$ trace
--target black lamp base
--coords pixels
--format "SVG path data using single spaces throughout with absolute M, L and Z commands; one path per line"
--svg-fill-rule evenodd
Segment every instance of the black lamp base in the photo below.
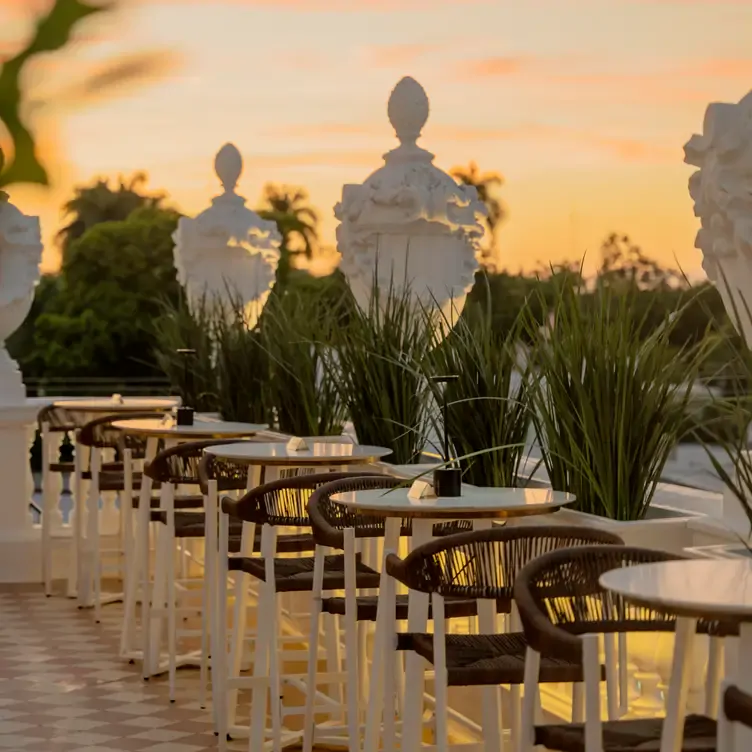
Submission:
M 177 408 L 176 415 L 176 422 L 178 426 L 192 426 L 194 423 L 194 408 L 182 406 Z
M 434 470 L 433 479 L 434 491 L 437 497 L 454 498 L 461 496 L 461 487 L 462 477 L 460 468 L 440 468 Z

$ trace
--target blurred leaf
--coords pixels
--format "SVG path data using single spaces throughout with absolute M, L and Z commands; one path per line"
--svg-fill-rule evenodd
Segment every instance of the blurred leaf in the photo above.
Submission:
M 14 156 L 8 167 L 0 173 L 0 187 L 14 183 L 34 183 L 44 185 L 48 184 L 47 172 L 39 160 L 33 135 L 23 121 L 21 114 L 23 103 L 21 81 L 26 66 L 36 55 L 61 49 L 69 42 L 73 28 L 82 20 L 111 6 L 98 6 L 77 0 L 56 0 L 49 12 L 38 20 L 34 34 L 26 48 L 5 62 L 0 73 L 0 121 L 5 125 L 13 145 Z

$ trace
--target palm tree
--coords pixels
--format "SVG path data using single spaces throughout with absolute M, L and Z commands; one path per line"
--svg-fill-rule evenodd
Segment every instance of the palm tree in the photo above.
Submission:
M 64 261 L 67 250 L 72 242 L 80 237 L 89 229 L 99 223 L 111 221 L 124 221 L 134 210 L 144 207 L 158 207 L 164 199 L 163 195 L 146 196 L 141 191 L 146 181 L 146 175 L 138 172 L 126 182 L 120 176 L 118 187 L 112 188 L 107 179 L 100 179 L 88 186 L 80 186 L 75 189 L 75 195 L 63 207 L 63 214 L 73 219 L 57 233 L 57 237 L 62 249 Z
M 278 268 L 277 277 L 280 282 L 286 280 L 290 267 L 290 254 L 302 253 L 310 260 L 318 244 L 318 214 L 308 205 L 309 197 L 305 188 L 268 183 L 264 186 L 262 200 L 257 212 L 263 218 L 275 222 L 282 237 L 282 257 Z
M 467 167 L 455 167 L 449 173 L 461 183 L 475 187 L 479 198 L 485 205 L 488 213 L 486 222 L 489 233 L 487 247 L 483 249 L 482 258 L 484 266 L 490 271 L 495 271 L 497 250 L 497 236 L 499 227 L 506 215 L 504 207 L 497 193 L 505 181 L 499 173 L 492 172 L 481 173 L 476 162 L 471 161 Z

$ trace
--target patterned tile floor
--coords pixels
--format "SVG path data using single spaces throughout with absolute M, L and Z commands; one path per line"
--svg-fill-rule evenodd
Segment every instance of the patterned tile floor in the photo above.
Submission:
M 101 625 L 95 623 L 91 612 L 78 610 L 74 601 L 58 596 L 46 599 L 41 592 L 0 590 L 0 749 L 34 752 L 204 752 L 216 749 L 210 709 L 202 710 L 198 701 L 198 670 L 181 670 L 178 675 L 176 702 L 171 705 L 168 700 L 166 679 L 141 680 L 137 667 L 117 658 L 121 607 L 116 605 L 105 606 Z M 231 743 L 230 750 L 246 750 L 248 742 Z

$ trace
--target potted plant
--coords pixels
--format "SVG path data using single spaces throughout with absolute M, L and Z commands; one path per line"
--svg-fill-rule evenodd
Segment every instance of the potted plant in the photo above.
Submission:
M 287 291 L 269 299 L 260 323 L 261 344 L 267 356 L 269 378 L 267 387 L 270 403 L 274 408 L 279 431 L 296 436 L 341 436 L 346 418 L 346 412 L 340 392 L 334 379 L 327 376 L 324 367 L 324 360 L 337 320 L 330 307 L 324 304 L 320 298 L 309 293 Z
M 326 359 L 327 376 L 336 384 L 354 427 L 358 441 L 362 444 L 383 446 L 393 450 L 388 460 L 396 465 L 418 463 L 425 445 L 430 389 L 421 364 L 431 349 L 433 336 L 430 320 L 416 305 L 407 286 L 398 290 L 391 286 L 386 291 L 375 286 L 368 310 L 353 306 L 348 322 L 337 334 L 334 349 Z
M 435 347 L 427 361 L 428 375 L 455 374 L 455 378 L 442 386 L 431 380 L 436 404 L 445 399 L 447 403 L 446 427 L 448 436 L 463 472 L 463 482 L 478 486 L 513 487 L 527 482 L 523 475 L 531 422 L 529 391 L 519 344 L 519 325 L 503 335 L 494 331 L 490 314 L 490 306 L 475 305 L 466 309 L 446 338 Z M 441 432 L 434 420 L 434 436 Z
M 158 364 L 169 380 L 172 392 L 180 396 L 184 404 L 192 406 L 199 412 L 215 412 L 218 408 L 217 376 L 215 366 L 213 333 L 216 317 L 213 307 L 202 300 L 191 310 L 183 296 L 175 303 L 165 303 L 164 312 L 155 325 L 158 347 L 155 356 Z M 185 359 L 179 350 L 193 350 L 195 354 L 191 359 L 190 374 L 186 370 Z
M 552 318 L 542 327 L 529 316 L 526 329 L 533 345 L 529 385 L 535 431 L 552 488 L 576 494 L 576 504 L 556 516 L 562 521 L 601 526 L 614 530 L 634 544 L 672 550 L 688 546 L 686 524 L 690 517 L 651 505 L 662 471 L 684 427 L 691 390 L 708 347 L 703 342 L 698 346 L 671 347 L 669 338 L 676 315 L 651 330 L 647 324 L 649 312 L 638 298 L 640 293 L 635 286 L 617 288 L 602 284 L 590 293 L 569 276 L 556 281 Z

